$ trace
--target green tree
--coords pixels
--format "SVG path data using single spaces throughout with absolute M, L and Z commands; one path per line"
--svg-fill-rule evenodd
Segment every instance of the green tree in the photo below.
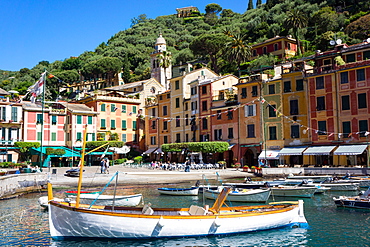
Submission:
M 171 65 L 172 56 L 171 52 L 167 51 L 163 51 L 162 53 L 158 55 L 159 62 L 160 60 L 159 66 L 164 69 L 165 81 L 165 88 L 168 89 L 167 82 L 167 76 L 166 71 Z
M 292 28 L 293 30 L 293 35 L 296 40 L 297 44 L 297 55 L 299 56 L 302 54 L 300 45 L 300 41 L 298 35 L 298 31 L 303 28 L 307 26 L 308 20 L 306 16 L 301 10 L 294 9 L 292 10 L 287 12 L 287 16 L 285 20 L 285 24 L 288 28 Z
M 129 62 L 127 54 L 126 53 L 123 63 L 123 67 L 122 78 L 125 83 L 129 83 L 131 78 L 130 66 L 130 62 Z
M 248 6 L 247 10 L 251 10 L 254 9 L 253 2 L 253 0 L 249 0 Z
M 369 37 L 370 37 L 370 14 L 368 14 L 351 23 L 346 27 L 345 31 L 347 34 L 353 38 L 361 39 L 365 39 Z
M 72 70 L 74 69 L 79 70 L 81 67 L 81 63 L 80 59 L 76 58 L 70 58 L 63 61 L 61 68 L 63 70 Z
M 218 19 L 218 12 L 219 14 L 222 10 L 222 8 L 220 5 L 214 3 L 206 5 L 205 10 L 206 12 L 204 21 L 209 24 L 211 25 L 215 25 Z
M 261 6 L 262 4 L 262 0 L 257 0 L 256 5 L 257 8 Z

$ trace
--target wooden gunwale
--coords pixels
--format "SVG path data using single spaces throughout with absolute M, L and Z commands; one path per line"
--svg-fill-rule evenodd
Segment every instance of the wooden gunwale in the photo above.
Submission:
M 258 212 L 254 211 L 238 211 L 242 209 L 244 210 L 248 210 L 248 208 L 256 208 L 252 206 L 250 207 L 244 207 L 240 206 L 231 208 L 237 210 L 231 213 L 230 209 L 224 210 L 227 208 L 221 208 L 221 213 L 218 214 L 206 215 L 149 215 L 141 214 L 141 208 L 129 207 L 125 207 L 126 210 L 134 210 L 140 212 L 139 214 L 131 214 L 122 212 L 103 211 L 106 210 L 106 206 L 95 206 L 91 209 L 83 208 L 76 208 L 74 204 L 67 205 L 67 204 L 55 202 L 51 201 L 50 204 L 57 207 L 72 211 L 83 213 L 96 214 L 101 215 L 123 217 L 138 218 L 142 218 L 161 219 L 159 218 L 168 219 L 213 219 L 217 217 L 220 218 L 227 218 L 246 217 L 266 215 L 287 212 L 299 206 L 296 205 L 289 205 L 285 206 L 279 205 L 280 209 L 268 211 L 262 211 Z M 187 211 L 187 208 L 175 209 L 166 209 L 154 208 L 154 211 Z M 97 211 L 93 209 L 101 209 L 102 211 Z M 262 205 L 257 208 L 265 208 Z M 222 213 L 222 211 L 229 211 L 226 213 Z M 119 207 L 115 207 L 116 210 L 120 208 Z M 271 206 L 270 208 L 275 208 Z

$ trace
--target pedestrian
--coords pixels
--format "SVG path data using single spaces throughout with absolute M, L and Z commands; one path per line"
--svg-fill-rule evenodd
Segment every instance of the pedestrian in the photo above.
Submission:
M 105 169 L 106 173 L 110 174 L 109 173 L 109 159 L 107 158 L 105 158 Z
M 101 173 L 105 173 L 105 166 L 106 168 L 105 163 L 105 159 L 101 159 L 100 165 L 101 169 Z
M 185 172 L 190 172 L 190 162 L 188 158 L 185 163 Z

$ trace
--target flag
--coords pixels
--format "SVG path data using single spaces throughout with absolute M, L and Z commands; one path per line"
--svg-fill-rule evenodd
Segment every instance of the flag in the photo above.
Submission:
M 43 72 L 40 78 L 35 84 L 28 88 L 28 90 L 31 94 L 31 102 L 34 103 L 36 99 L 36 97 L 40 95 L 43 92 L 44 88 L 45 78 L 46 72 Z
M 49 73 L 48 77 L 49 79 L 55 77 L 55 76 L 50 73 Z
M 101 156 L 101 158 L 102 160 L 105 156 L 108 150 L 109 146 L 109 144 L 106 149 Z

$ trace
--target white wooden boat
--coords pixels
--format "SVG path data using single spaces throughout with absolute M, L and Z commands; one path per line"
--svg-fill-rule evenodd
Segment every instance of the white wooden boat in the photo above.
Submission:
M 315 183 L 319 183 L 333 179 L 331 175 L 295 175 L 291 174 L 285 179 L 291 179 L 298 180 L 296 179 L 303 180 L 311 180 Z
M 339 207 L 358 208 L 366 209 L 370 209 L 370 188 L 362 195 L 349 197 L 347 196 L 339 196 L 338 198 L 334 197 L 333 198 L 335 204 Z
M 142 194 L 126 195 L 115 196 L 111 195 L 89 194 L 82 194 L 81 193 L 80 198 L 81 203 L 86 204 L 90 204 L 94 202 L 94 205 L 112 205 L 114 200 L 114 205 L 119 206 L 138 206 L 142 199 Z M 77 195 L 68 195 L 68 197 L 75 199 L 76 199 Z
M 41 207 L 45 209 L 49 208 L 48 207 L 49 201 L 48 196 L 41 196 L 40 198 L 39 196 L 38 202 Z M 56 198 L 52 199 L 59 202 L 64 202 L 64 199 Z
M 198 195 L 199 189 L 199 187 L 191 187 L 189 188 L 160 188 L 156 189 L 158 190 L 160 194 L 167 195 L 185 196 L 193 196 Z
M 210 236 L 272 229 L 286 226 L 297 227 L 308 227 L 304 214 L 303 201 L 283 203 L 275 203 L 271 205 L 240 206 L 232 207 L 223 207 L 225 201 L 230 189 L 226 187 L 217 199 L 212 207 L 193 205 L 188 208 L 152 208 L 148 204 L 143 207 L 135 207 L 105 206 L 80 204 L 80 194 L 82 183 L 82 172 L 81 170 L 78 183 L 78 192 L 75 203 L 69 202 L 60 202 L 53 200 L 52 184 L 48 183 L 49 219 L 50 234 L 53 239 L 84 238 L 104 238 L 108 239 L 129 238 L 149 238 L 199 236 Z M 82 168 L 84 163 L 84 156 L 86 133 L 85 128 L 81 160 Z
M 314 187 L 304 186 L 284 186 L 280 185 L 282 186 L 273 187 L 271 188 L 272 194 L 272 196 L 276 196 L 293 197 L 298 197 L 311 198 L 314 194 L 316 192 L 317 188 L 313 186 Z
M 359 190 L 359 184 L 357 183 L 341 183 L 333 182 L 331 183 L 321 183 L 320 186 L 326 188 L 330 188 L 331 191 L 355 191 Z
M 266 188 L 267 189 L 235 189 L 228 194 L 226 200 L 230 201 L 239 202 L 265 202 L 268 200 L 271 193 L 271 190 Z M 221 192 L 223 188 L 221 185 L 218 189 L 214 190 L 210 189 L 207 189 L 203 192 L 206 199 L 216 199 L 219 195 Z

